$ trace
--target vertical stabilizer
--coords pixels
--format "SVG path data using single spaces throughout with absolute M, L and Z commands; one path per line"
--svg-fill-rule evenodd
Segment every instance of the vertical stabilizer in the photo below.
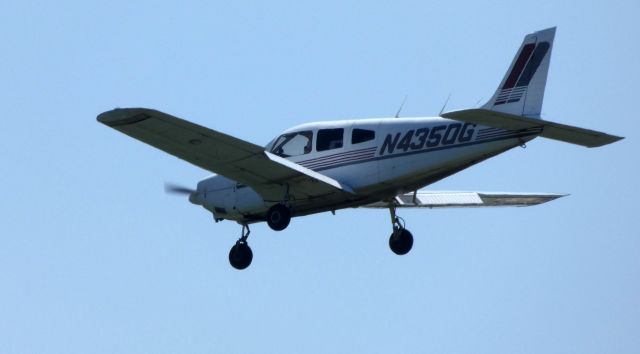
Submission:
M 505 76 L 493 96 L 482 108 L 495 111 L 535 118 L 540 117 L 550 59 L 556 28 L 554 27 L 526 35 Z

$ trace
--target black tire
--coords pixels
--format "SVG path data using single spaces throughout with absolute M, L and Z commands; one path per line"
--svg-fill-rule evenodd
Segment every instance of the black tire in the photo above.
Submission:
M 285 205 L 281 204 L 276 204 L 271 207 L 268 211 L 266 220 L 270 228 L 276 231 L 280 231 L 285 229 L 289 225 L 291 218 L 291 213 L 289 209 Z
M 251 248 L 245 243 L 236 243 L 231 249 L 229 253 L 229 261 L 232 267 L 239 270 L 242 270 L 246 268 L 250 265 L 252 261 L 253 255 Z
M 408 253 L 412 249 L 413 243 L 413 237 L 411 233 L 407 230 L 403 228 L 399 228 L 392 233 L 389 239 L 389 246 L 394 253 L 398 255 L 404 255 Z

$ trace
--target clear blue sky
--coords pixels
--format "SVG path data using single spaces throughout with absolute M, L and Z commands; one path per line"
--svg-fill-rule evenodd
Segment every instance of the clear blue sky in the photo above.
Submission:
M 0 6 L 2 49 L 0 72 L 2 196 L 0 234 L 0 353 L 357 353 L 638 353 L 640 349 L 640 236 L 638 232 L 638 155 L 637 112 L 639 72 L 639 1 L 576 2 L 449 1 L 444 6 L 422 1 L 337 2 L 259 2 L 5 1 Z M 210 214 L 181 198 L 163 194 L 164 180 L 193 185 L 208 173 L 99 124 L 94 116 L 115 107 L 141 106 L 156 108 L 262 145 L 288 127 L 307 121 L 391 116 L 407 94 L 403 116 L 435 116 L 450 92 L 449 109 L 473 106 L 493 93 L 525 33 L 558 25 L 543 113 L 545 118 L 626 136 L 621 142 L 595 150 L 539 139 L 436 184 L 430 189 L 572 193 L 570 197 L 532 208 L 403 211 L 402 215 L 416 238 L 414 249 L 405 257 L 394 256 L 386 246 L 390 229 L 386 210 L 348 210 L 295 219 L 287 230 L 276 234 L 263 225 L 252 226 L 253 266 L 241 273 L 228 266 L 227 255 L 241 228 L 230 222 L 214 224 Z

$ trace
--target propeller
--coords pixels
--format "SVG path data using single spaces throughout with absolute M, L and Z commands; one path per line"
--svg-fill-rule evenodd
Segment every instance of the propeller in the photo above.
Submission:
M 170 183 L 165 182 L 165 192 L 169 194 L 174 194 L 187 195 L 189 196 L 197 192 L 197 191 L 191 188 L 186 187 Z

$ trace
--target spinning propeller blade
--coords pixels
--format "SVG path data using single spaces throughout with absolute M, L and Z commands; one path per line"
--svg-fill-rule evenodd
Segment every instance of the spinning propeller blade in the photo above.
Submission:
M 170 183 L 165 183 L 165 192 L 169 194 L 176 194 L 187 195 L 189 196 L 197 192 L 196 191 L 196 190 L 186 187 Z

